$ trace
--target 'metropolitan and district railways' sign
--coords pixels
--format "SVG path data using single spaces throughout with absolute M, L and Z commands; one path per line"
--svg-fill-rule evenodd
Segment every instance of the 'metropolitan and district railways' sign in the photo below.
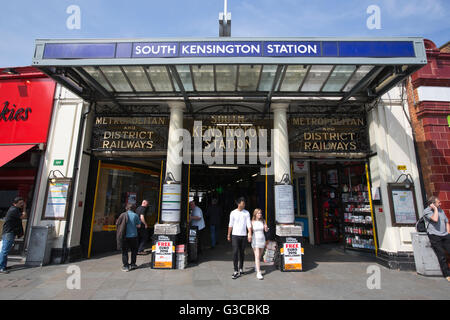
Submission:
M 369 147 L 367 134 L 366 119 L 362 116 L 352 116 L 348 115 L 329 118 L 325 116 L 309 115 L 306 114 L 300 117 L 292 117 L 290 120 L 290 152 L 315 153 L 356 153 L 367 152 Z
M 168 117 L 96 117 L 94 124 L 93 130 L 91 148 L 96 151 L 167 151 L 168 129 L 169 120 Z

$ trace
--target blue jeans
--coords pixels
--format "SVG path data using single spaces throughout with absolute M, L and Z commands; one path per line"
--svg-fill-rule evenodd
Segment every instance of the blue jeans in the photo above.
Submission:
M 2 235 L 2 249 L 0 255 L 0 269 L 2 270 L 6 269 L 7 263 L 8 255 L 14 243 L 15 235 L 14 233 L 7 233 Z
M 214 247 L 215 247 L 216 243 L 216 226 L 214 225 L 210 225 L 211 242 L 211 246 Z

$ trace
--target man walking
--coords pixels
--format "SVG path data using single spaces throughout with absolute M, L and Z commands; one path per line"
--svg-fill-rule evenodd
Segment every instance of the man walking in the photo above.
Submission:
M 429 221 L 427 229 L 428 236 L 430 240 L 432 248 L 433 248 L 436 254 L 444 277 L 450 282 L 450 274 L 447 263 L 446 254 L 450 252 L 450 226 L 449 221 L 443 210 L 440 208 L 441 202 L 437 197 L 433 196 L 428 199 L 428 207 L 424 211 L 424 218 Z
M 141 222 L 138 215 L 134 212 L 135 208 L 135 204 L 128 204 L 126 207 L 126 212 L 122 213 L 119 217 L 116 223 L 117 229 L 117 245 L 119 250 L 122 249 L 122 260 L 123 264 L 122 271 L 128 272 L 129 271 L 137 268 L 136 262 L 137 258 L 138 246 L 138 235 L 137 228 L 141 228 Z M 128 253 L 129 249 L 131 252 L 131 264 L 128 264 Z
M 202 251 L 202 242 L 204 239 L 203 231 L 205 227 L 205 221 L 204 223 L 203 213 L 200 207 L 197 206 L 195 201 L 191 201 L 189 204 L 191 210 L 190 219 L 192 226 L 197 226 L 198 228 L 198 253 L 200 254 Z
M 210 232 L 211 238 L 211 249 L 214 249 L 217 243 L 217 232 L 219 232 L 220 228 L 220 224 L 222 213 L 222 208 L 217 205 L 217 199 L 213 198 L 215 199 L 212 199 L 211 205 L 208 209 L 206 215 L 209 219 Z
M 10 273 L 6 270 L 7 266 L 8 255 L 14 243 L 14 240 L 16 236 L 20 238 L 23 234 L 22 219 L 27 219 L 26 208 L 26 203 L 22 197 L 16 197 L 13 201 L 12 205 L 9 209 L 5 217 L 5 221 L 3 227 L 2 244 L 2 249 L 0 255 L 0 272 L 5 274 Z
M 229 222 L 227 240 L 232 242 L 233 252 L 233 258 L 234 272 L 231 279 L 237 279 L 243 272 L 243 267 L 245 256 L 245 252 L 246 240 L 251 243 L 252 241 L 252 230 L 250 216 L 249 212 L 245 208 L 245 199 L 242 197 L 237 200 L 237 209 L 233 210 L 230 214 L 230 218 Z
M 149 208 L 149 204 L 147 200 L 143 200 L 141 206 L 139 206 L 136 210 L 136 212 L 139 216 L 141 223 L 141 228 L 138 229 L 138 237 L 139 241 L 138 254 L 140 255 L 144 255 L 147 253 L 143 250 L 145 249 L 146 242 L 147 244 L 149 234 L 148 233 L 148 225 L 146 221 L 146 216 Z

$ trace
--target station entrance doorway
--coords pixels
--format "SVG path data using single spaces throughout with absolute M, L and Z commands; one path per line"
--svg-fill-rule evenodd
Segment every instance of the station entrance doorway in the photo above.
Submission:
M 230 212 L 236 208 L 236 200 L 241 197 L 245 197 L 246 205 L 245 209 L 249 212 L 251 217 L 255 208 L 260 208 L 269 226 L 274 225 L 271 229 L 275 229 L 275 224 L 274 217 L 271 206 L 274 202 L 270 199 L 273 195 L 273 176 L 263 175 L 265 168 L 257 165 L 245 165 L 227 166 L 215 165 L 211 166 L 203 165 L 192 165 L 190 168 L 189 201 L 196 200 L 197 204 L 202 210 L 205 221 L 205 226 L 203 246 L 207 248 L 211 247 L 210 224 L 210 218 L 208 215 L 208 209 L 212 204 L 212 199 L 216 199 L 221 212 L 220 224 L 216 232 L 216 237 L 218 245 L 226 243 L 226 236 L 229 220 Z

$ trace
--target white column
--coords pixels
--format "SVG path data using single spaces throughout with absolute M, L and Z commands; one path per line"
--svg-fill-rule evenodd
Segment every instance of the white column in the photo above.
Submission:
M 182 137 L 181 130 L 177 130 L 183 128 L 183 113 L 186 105 L 182 102 L 177 101 L 175 102 L 169 102 L 170 114 L 167 158 L 165 175 L 163 177 L 164 181 L 162 193 L 161 221 L 162 223 L 179 224 L 180 220 L 181 198 L 182 161 L 179 153 L 180 137 Z M 171 181 L 165 179 L 170 178 L 176 181 L 176 184 Z
M 290 180 L 290 157 L 289 150 L 287 118 L 288 103 L 273 103 L 271 106 L 274 116 L 274 144 L 272 152 L 273 155 L 274 167 L 275 182 L 280 182 L 284 174 L 288 174 Z
M 175 180 L 181 182 L 182 170 L 182 164 L 179 160 L 180 156 L 176 153 L 180 150 L 178 150 L 177 146 L 180 140 L 180 136 L 176 130 L 183 128 L 183 115 L 185 108 L 184 102 L 176 101 L 172 102 L 169 102 L 170 114 L 169 134 L 168 139 L 167 159 L 166 166 L 166 175 L 162 178 L 166 179 L 167 173 L 171 172 Z
M 291 184 L 290 161 L 287 118 L 288 103 L 276 103 L 271 105 L 271 108 L 274 114 L 274 140 L 272 153 L 275 183 L 280 183 L 283 178 L 288 180 L 286 185 L 275 185 L 275 219 L 277 224 L 293 224 L 295 219 L 293 193 L 293 187 Z

